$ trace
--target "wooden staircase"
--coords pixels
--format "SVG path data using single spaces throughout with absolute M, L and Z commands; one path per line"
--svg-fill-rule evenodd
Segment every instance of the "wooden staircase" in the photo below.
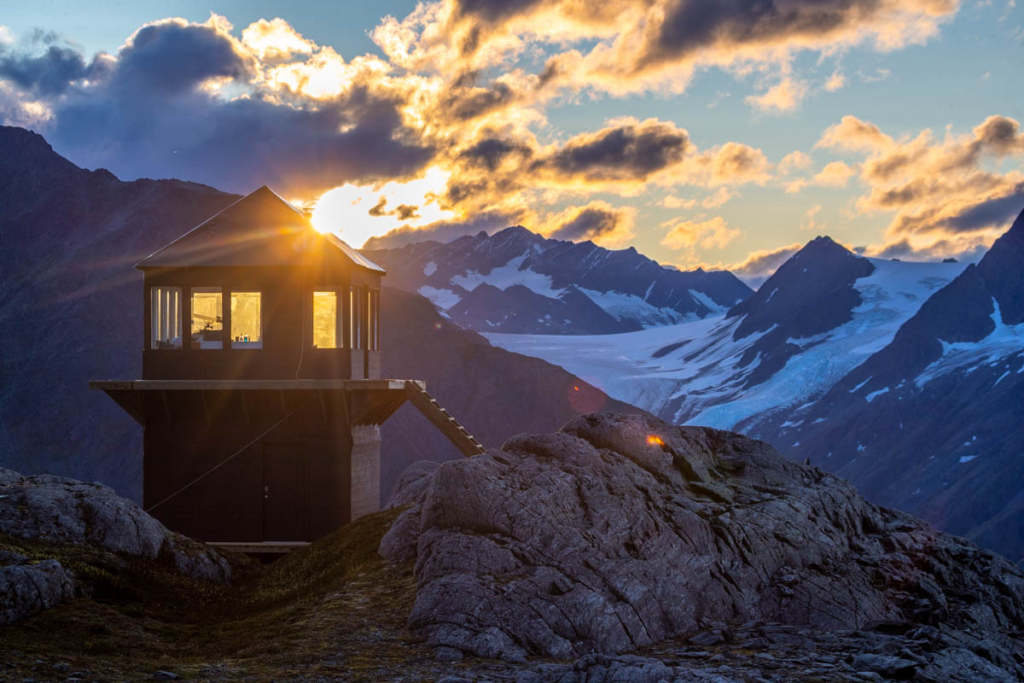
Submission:
M 408 400 L 433 424 L 467 457 L 486 452 L 484 447 L 435 400 L 425 389 L 415 382 L 407 381 L 405 385 Z

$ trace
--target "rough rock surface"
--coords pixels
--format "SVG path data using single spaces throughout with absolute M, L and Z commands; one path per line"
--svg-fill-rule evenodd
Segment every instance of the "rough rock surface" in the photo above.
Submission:
M 993 658 L 1021 670 L 1013 654 L 1022 647 L 1020 624 L 1024 622 L 1024 574 L 1003 558 L 933 529 L 908 515 L 871 505 L 859 497 L 851 485 L 816 468 L 789 462 L 766 444 L 731 433 L 696 427 L 673 427 L 650 417 L 592 413 L 572 420 L 559 433 L 511 438 L 499 451 L 440 465 L 429 477 L 416 502 L 400 516 L 381 543 L 381 554 L 392 560 L 415 558 L 418 592 L 408 625 L 426 634 L 429 644 L 516 661 L 532 654 L 574 659 L 591 653 L 617 654 L 720 624 L 762 620 L 829 631 L 887 623 L 939 626 L 958 635 L 968 649 L 984 641 Z
M 0 468 L 0 534 L 37 541 L 86 546 L 131 556 L 165 559 L 191 579 L 230 582 L 231 572 L 229 563 L 213 549 L 170 531 L 130 500 L 120 497 L 109 487 L 51 475 L 24 476 L 9 469 Z M 73 573 L 56 560 L 32 563 L 18 553 L 0 552 L 0 623 L 11 623 L 53 606 L 72 596 L 76 584 Z
M 56 605 L 74 596 L 75 576 L 56 560 L 49 560 L 33 563 L 24 555 L 0 550 L 0 624 L 15 623 Z

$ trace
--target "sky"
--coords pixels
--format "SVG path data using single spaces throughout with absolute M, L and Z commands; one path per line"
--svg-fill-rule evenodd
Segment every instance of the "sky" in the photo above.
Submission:
M 1024 207 L 1024 100 L 1019 94 L 1024 59 L 1024 11 L 1012 0 L 443 0 L 431 2 L 111 2 L 38 0 L 7 5 L 0 14 L 0 120 L 44 134 L 56 151 L 85 168 L 107 168 L 123 179 L 175 177 L 243 194 L 265 184 L 297 203 L 314 207 L 314 222 L 359 246 L 393 246 L 424 239 L 446 239 L 518 224 L 552 237 L 637 250 L 678 269 L 728 268 L 755 284 L 813 236 L 824 234 L 866 255 L 906 259 L 977 259 Z

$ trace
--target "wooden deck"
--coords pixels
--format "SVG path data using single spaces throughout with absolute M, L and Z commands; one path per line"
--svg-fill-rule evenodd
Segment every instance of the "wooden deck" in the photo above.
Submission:
M 419 380 L 384 379 L 375 380 L 313 379 L 281 380 L 265 380 L 184 379 L 180 380 L 94 380 L 89 383 L 91 389 L 104 391 L 141 425 L 146 424 L 143 395 L 161 398 L 170 421 L 169 397 L 187 392 L 198 392 L 203 399 L 204 408 L 210 392 L 242 392 L 243 403 L 248 392 L 280 392 L 282 411 L 286 405 L 285 392 L 306 392 L 312 397 L 318 397 L 327 420 L 326 395 L 341 393 L 340 402 L 350 425 L 381 425 L 408 400 L 467 457 L 485 452 L 484 447 L 426 391 L 426 382 Z

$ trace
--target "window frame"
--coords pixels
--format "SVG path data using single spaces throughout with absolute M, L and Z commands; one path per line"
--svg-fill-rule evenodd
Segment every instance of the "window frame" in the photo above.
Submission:
M 362 302 L 362 287 L 357 285 L 349 285 L 349 323 L 350 343 L 349 348 L 355 351 L 359 351 L 363 350 L 362 337 L 363 324 L 362 319 L 363 310 L 364 306 Z

